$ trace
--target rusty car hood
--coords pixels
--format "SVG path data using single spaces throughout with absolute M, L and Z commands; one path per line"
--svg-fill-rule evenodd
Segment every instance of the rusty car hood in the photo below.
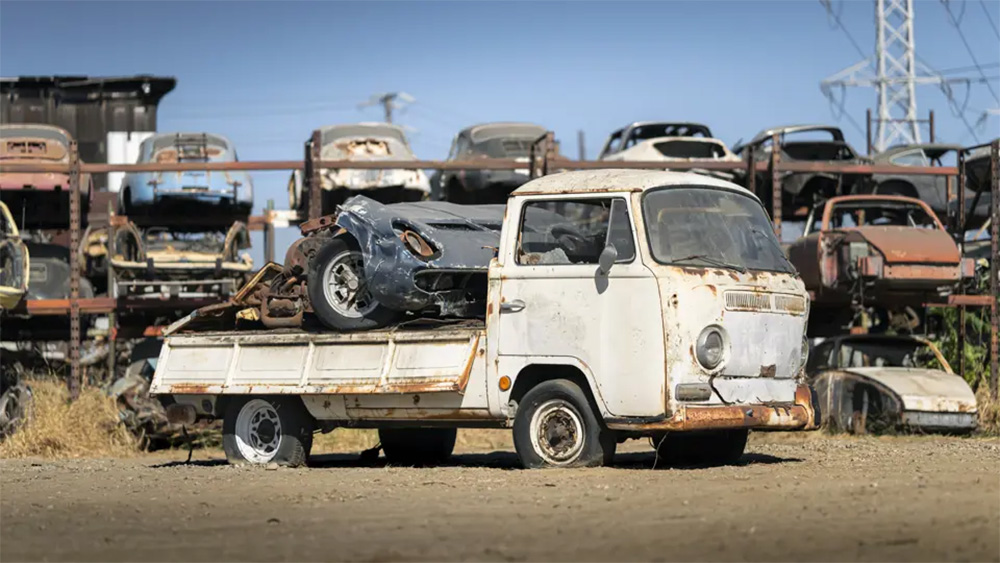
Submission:
M 857 368 L 842 368 L 844 372 L 872 380 L 891 390 L 901 398 L 904 409 L 909 410 L 929 412 L 976 412 L 976 400 L 973 392 L 967 383 L 959 376 L 938 370 L 919 368 L 887 367 L 859 367 Z
M 916 263 L 939 264 L 944 263 L 957 264 L 960 260 L 959 252 L 956 244 L 946 232 L 935 229 L 927 229 L 893 226 L 866 226 L 841 229 L 832 232 L 856 233 L 860 235 L 883 254 L 887 263 Z

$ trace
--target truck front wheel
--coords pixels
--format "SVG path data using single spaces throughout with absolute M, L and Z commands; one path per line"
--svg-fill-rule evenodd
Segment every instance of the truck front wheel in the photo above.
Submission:
M 430 465 L 442 463 L 448 460 L 454 450 L 457 434 L 456 428 L 380 428 L 378 432 L 381 445 L 387 459 L 390 463 L 400 465 Z
M 603 427 L 582 389 L 576 384 L 568 380 L 558 379 L 543 382 L 528 391 L 520 402 L 514 419 L 513 436 L 516 451 L 525 468 L 597 466 L 609 463 L 614 454 L 616 443 L 613 433 Z
M 233 464 L 264 464 L 273 463 L 293 467 L 306 464 L 311 447 L 314 422 L 312 418 L 297 399 L 282 397 L 245 397 L 231 401 L 226 410 L 223 427 L 223 447 L 228 461 Z

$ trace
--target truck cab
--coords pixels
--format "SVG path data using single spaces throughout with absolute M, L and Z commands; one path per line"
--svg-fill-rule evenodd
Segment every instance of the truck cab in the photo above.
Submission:
M 800 382 L 808 348 L 805 332 L 810 301 L 803 284 L 782 251 L 759 199 L 739 186 L 701 175 L 653 171 L 600 170 L 553 174 L 527 183 L 510 194 L 495 258 L 489 263 L 486 318 L 423 326 L 413 322 L 385 329 L 345 333 L 320 330 L 172 333 L 163 347 L 150 391 L 174 397 L 173 418 L 224 417 L 227 456 L 233 461 L 305 463 L 313 431 L 346 426 L 378 428 L 386 456 L 401 461 L 444 459 L 452 450 L 457 426 L 512 428 L 517 453 L 525 467 L 600 465 L 612 460 L 617 443 L 630 438 L 654 437 L 659 453 L 673 460 L 728 463 L 743 455 L 748 430 L 805 430 L 817 427 L 810 391 Z M 553 226 L 552 213 L 565 218 Z

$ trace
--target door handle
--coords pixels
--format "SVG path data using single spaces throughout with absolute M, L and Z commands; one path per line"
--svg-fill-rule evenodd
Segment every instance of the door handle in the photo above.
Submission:
M 525 308 L 525 303 L 521 300 L 513 300 L 508 302 L 504 302 L 500 304 L 500 312 L 519 312 Z

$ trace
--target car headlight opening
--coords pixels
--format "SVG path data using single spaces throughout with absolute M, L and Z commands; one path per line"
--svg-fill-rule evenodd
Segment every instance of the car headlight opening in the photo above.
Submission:
M 720 365 L 724 358 L 725 353 L 726 339 L 722 327 L 714 326 L 708 326 L 700 334 L 697 340 L 696 349 L 696 356 L 699 363 L 705 368 L 709 370 L 714 369 Z

